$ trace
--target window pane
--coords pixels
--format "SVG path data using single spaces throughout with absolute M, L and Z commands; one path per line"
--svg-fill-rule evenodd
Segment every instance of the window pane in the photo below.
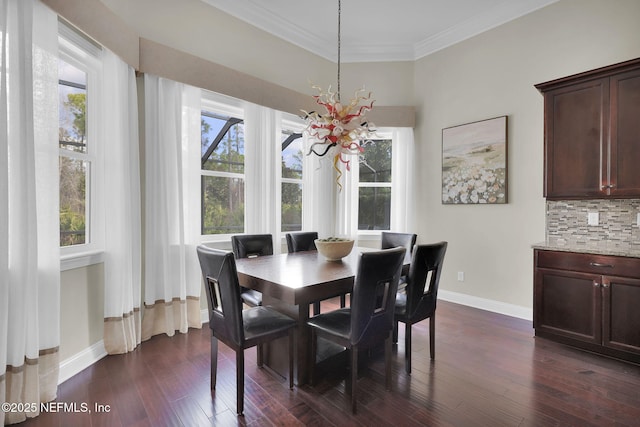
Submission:
M 232 234 L 244 232 L 244 183 L 243 179 L 220 177 L 202 176 L 202 183 L 201 187 L 202 195 L 202 234 Z
M 201 117 L 201 146 L 202 168 L 204 170 L 220 171 L 238 173 L 244 173 L 244 125 L 240 119 L 215 116 L 211 113 L 203 113 Z
M 385 140 L 377 140 L 367 141 L 363 146 L 365 151 L 360 155 L 359 178 L 359 182 L 391 182 L 391 167 L 392 145 L 392 141 L 389 139 Z
M 390 211 L 391 189 L 387 187 L 366 187 L 359 189 L 359 219 L 358 217 L 359 230 L 390 230 Z
M 302 231 L 302 185 L 294 183 L 282 183 L 282 206 L 281 229 L 283 232 L 294 231 Z
M 59 59 L 59 147 L 65 149 L 77 152 L 86 152 L 86 101 L 87 97 L 86 82 L 87 77 L 86 73 L 71 65 Z
M 87 162 L 73 159 L 64 156 L 60 156 L 59 168 L 60 172 L 60 246 L 67 246 L 86 243 L 86 186 L 88 166 Z
M 283 145 L 286 144 L 288 145 L 282 149 L 282 177 L 285 178 L 302 179 L 302 163 L 304 154 L 302 148 L 302 139 L 300 134 L 294 134 L 294 139 L 290 142 L 287 140 L 291 139 L 291 133 L 282 133 L 282 139 Z

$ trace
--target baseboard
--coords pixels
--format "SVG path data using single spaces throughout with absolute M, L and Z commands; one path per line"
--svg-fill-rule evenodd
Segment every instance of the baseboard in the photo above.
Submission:
M 533 310 L 529 308 L 492 300 L 440 289 L 438 292 L 438 299 L 472 307 L 518 318 L 532 321 L 533 317 Z
M 58 384 L 62 383 L 103 358 L 107 355 L 104 345 L 104 341 L 100 339 L 100 341 L 71 357 L 61 362 L 59 366 L 59 373 Z

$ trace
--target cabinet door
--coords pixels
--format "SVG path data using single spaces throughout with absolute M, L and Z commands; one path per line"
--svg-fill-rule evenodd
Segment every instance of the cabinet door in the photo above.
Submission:
M 603 332 L 603 345 L 620 350 L 640 354 L 640 279 L 635 279 L 605 276 L 602 278 L 603 300 L 603 320 L 602 324 Z
M 544 332 L 590 343 L 601 344 L 601 299 L 600 282 L 601 276 L 597 275 L 559 270 L 536 268 L 535 274 L 534 327 L 537 332 Z
M 609 103 L 609 78 L 602 78 L 545 92 L 545 197 L 556 198 L 599 197 L 607 194 L 607 177 L 603 175 L 603 171 L 607 171 Z
M 638 166 L 640 159 L 640 70 L 635 70 L 611 77 L 610 85 L 611 97 L 610 111 L 611 119 L 610 123 L 611 131 L 611 156 L 610 183 L 611 187 L 610 194 L 614 196 L 640 196 L 640 172 Z

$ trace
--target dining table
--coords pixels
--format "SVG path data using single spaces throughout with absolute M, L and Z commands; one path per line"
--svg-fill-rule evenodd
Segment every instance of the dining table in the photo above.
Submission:
M 350 293 L 354 284 L 360 253 L 379 249 L 360 247 L 355 247 L 350 254 L 338 261 L 329 261 L 317 251 L 287 253 L 250 258 L 236 259 L 236 266 L 240 285 L 261 292 L 263 297 L 263 305 L 271 307 L 295 319 L 297 323 L 294 341 L 294 382 L 298 385 L 307 384 L 311 367 L 311 333 L 307 323 L 309 319 L 309 308 L 312 303 L 345 294 Z M 263 347 L 263 363 L 271 369 L 284 377 L 288 371 L 288 355 L 286 341 L 277 340 Z M 318 343 L 319 349 L 316 362 L 326 359 L 342 350 Z M 406 253 L 403 269 L 403 274 L 407 273 L 411 257 Z

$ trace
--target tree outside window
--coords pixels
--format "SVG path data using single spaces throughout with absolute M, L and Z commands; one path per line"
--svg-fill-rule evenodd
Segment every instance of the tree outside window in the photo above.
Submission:
M 86 112 L 87 98 L 86 73 L 62 60 L 59 60 L 59 141 L 60 155 L 59 159 L 60 181 L 60 246 L 69 246 L 87 243 L 87 175 L 90 169 L 90 160 L 87 154 L 87 116 Z
M 303 182 L 302 167 L 304 154 L 302 148 L 302 134 L 284 130 L 282 133 L 282 177 L 281 200 L 281 232 L 302 231 L 302 192 Z
M 244 175 L 244 125 L 242 120 L 234 117 L 226 117 L 209 112 L 203 111 L 201 117 L 201 198 L 202 220 L 201 231 L 203 235 L 220 234 L 232 234 L 244 232 L 244 202 L 245 198 Z
M 363 145 L 364 151 L 359 158 L 359 187 L 358 230 L 390 230 L 391 198 L 391 187 L 392 139 L 386 139 L 366 141 Z

